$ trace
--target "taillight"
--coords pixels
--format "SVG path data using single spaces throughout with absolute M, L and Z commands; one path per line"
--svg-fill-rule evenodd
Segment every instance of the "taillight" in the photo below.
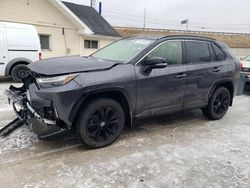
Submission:
M 240 69 L 241 71 L 243 67 L 243 63 L 240 62 Z
M 39 60 L 42 60 L 42 54 L 43 53 L 39 52 Z

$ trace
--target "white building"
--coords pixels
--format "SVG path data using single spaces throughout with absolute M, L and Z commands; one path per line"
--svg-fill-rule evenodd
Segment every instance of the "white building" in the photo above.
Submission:
M 0 0 L 0 21 L 23 23 L 33 25 L 37 28 L 40 38 L 43 58 L 70 55 L 87 55 L 93 52 L 97 49 L 103 47 L 112 42 L 120 38 L 120 36 L 110 24 L 92 7 L 65 2 L 61 2 L 60 0 L 14 0 L 8 1 L 4 0 Z

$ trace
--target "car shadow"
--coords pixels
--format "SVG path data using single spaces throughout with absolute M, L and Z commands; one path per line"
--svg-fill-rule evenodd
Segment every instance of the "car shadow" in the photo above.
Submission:
M 146 128 L 150 133 L 150 129 L 153 127 L 157 129 L 158 128 L 168 128 L 175 129 L 181 126 L 185 126 L 185 124 L 189 124 L 190 121 L 207 121 L 200 110 L 194 110 L 190 111 L 185 111 L 177 113 L 163 115 L 159 115 L 141 119 L 135 120 L 135 121 L 132 128 L 127 128 L 123 131 L 121 139 L 127 139 L 132 138 L 136 135 L 133 133 L 140 133 L 140 132 L 145 130 Z M 44 140 L 43 144 L 45 144 L 52 148 L 67 146 L 74 145 L 80 145 L 81 146 L 77 147 L 82 151 L 89 150 L 88 148 L 83 145 L 81 145 L 81 143 L 73 134 L 65 132 L 56 136 L 51 137 Z
M 206 119 L 202 114 L 201 110 L 191 110 L 189 111 L 183 111 L 175 113 L 170 114 L 160 115 L 150 117 L 137 120 L 136 121 L 134 125 L 135 129 L 136 128 L 147 126 L 150 126 L 150 124 L 154 124 L 154 126 L 174 126 L 178 126 L 179 123 L 196 119 L 197 120 L 206 120 Z

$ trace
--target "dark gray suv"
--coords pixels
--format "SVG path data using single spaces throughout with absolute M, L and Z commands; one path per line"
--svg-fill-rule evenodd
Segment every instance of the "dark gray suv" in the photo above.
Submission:
M 208 119 L 217 120 L 223 117 L 232 104 L 240 71 L 240 62 L 230 54 L 226 45 L 213 39 L 193 36 L 167 36 L 165 37 L 133 37 L 120 40 L 106 47 L 87 57 L 67 57 L 53 58 L 36 62 L 29 65 L 30 72 L 27 77 L 23 80 L 24 84 L 21 88 L 11 87 L 5 92 L 12 103 L 18 118 L 11 123 L 0 132 L 4 136 L 26 122 L 40 138 L 45 138 L 63 131 L 72 131 L 86 145 L 92 149 L 109 145 L 119 137 L 125 125 L 131 127 L 135 118 L 157 114 L 171 113 L 185 109 L 201 109 Z

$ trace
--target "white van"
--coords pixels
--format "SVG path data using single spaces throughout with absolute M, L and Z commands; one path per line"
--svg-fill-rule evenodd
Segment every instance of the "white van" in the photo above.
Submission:
M 10 76 L 16 81 L 20 81 L 27 73 L 27 68 L 25 65 L 41 59 L 41 53 L 39 37 L 36 29 L 34 26 L 30 25 L 14 23 L 4 22 L 0 22 L 0 76 Z

